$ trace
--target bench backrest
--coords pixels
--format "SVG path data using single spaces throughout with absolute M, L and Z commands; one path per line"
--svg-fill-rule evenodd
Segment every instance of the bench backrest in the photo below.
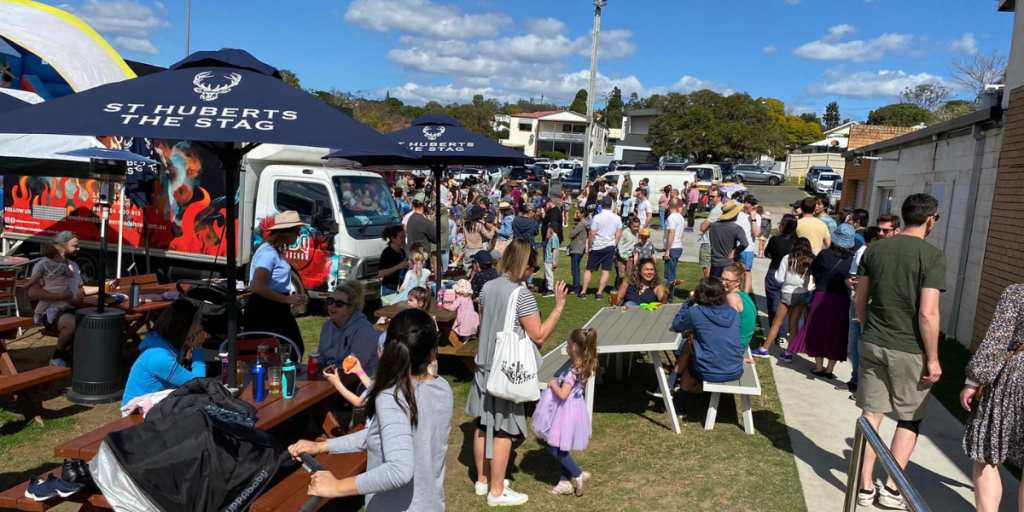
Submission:
M 4 269 L 0 271 L 0 291 L 4 291 L 13 294 L 17 283 L 18 271 L 17 269 Z
M 111 288 L 124 288 L 136 283 L 141 285 L 152 284 L 159 284 L 158 279 L 156 274 L 142 274 L 144 275 L 124 276 L 116 280 Z

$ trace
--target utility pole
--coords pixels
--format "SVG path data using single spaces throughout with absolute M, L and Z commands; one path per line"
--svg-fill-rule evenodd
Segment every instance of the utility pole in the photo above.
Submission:
M 586 116 L 587 128 L 584 143 L 583 178 L 583 183 L 585 183 L 589 176 L 589 170 L 591 159 L 591 142 L 594 126 L 594 117 L 595 89 L 596 72 L 598 57 L 599 35 L 602 8 L 607 5 L 607 0 L 594 0 L 595 12 L 593 32 L 593 40 L 591 62 L 588 96 L 587 117 Z
M 191 0 L 187 0 L 186 17 L 186 37 L 185 41 L 186 57 L 190 54 L 190 20 L 191 4 Z

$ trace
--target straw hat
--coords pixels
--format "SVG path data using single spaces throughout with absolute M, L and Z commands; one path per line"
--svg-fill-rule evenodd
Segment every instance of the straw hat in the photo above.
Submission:
M 379 207 L 378 203 L 374 201 L 370 196 L 364 196 L 360 202 L 359 205 L 362 209 L 367 210 L 377 210 Z
M 740 205 L 733 201 L 726 202 L 722 206 L 722 212 L 720 216 L 719 215 L 719 220 L 730 220 L 736 218 L 740 212 L 741 208 Z
M 307 227 L 310 225 L 302 221 L 296 211 L 289 210 L 281 213 L 274 217 L 274 225 L 269 228 L 269 231 L 285 230 L 297 227 Z

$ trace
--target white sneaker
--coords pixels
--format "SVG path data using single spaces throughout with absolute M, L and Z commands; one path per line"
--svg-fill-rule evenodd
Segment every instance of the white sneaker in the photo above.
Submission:
M 499 506 L 516 506 L 524 504 L 528 501 L 528 495 L 516 492 L 506 486 L 503 491 L 502 495 L 496 498 L 489 493 L 487 495 L 487 499 L 488 505 L 492 507 Z
M 52 307 L 46 310 L 45 315 L 48 323 L 53 324 L 57 316 L 60 312 L 60 308 Z
M 878 495 L 878 488 L 876 485 L 870 492 L 862 489 L 858 490 L 857 497 L 857 502 L 859 506 L 867 507 L 873 505 Z
M 891 492 L 884 486 L 877 487 L 878 491 L 878 505 L 884 508 L 896 510 L 908 510 L 904 497 L 900 494 L 896 494 Z
M 576 486 L 575 489 L 575 495 L 578 497 L 582 497 L 584 493 L 584 489 L 585 485 L 591 478 L 591 474 L 586 471 L 581 472 L 581 476 L 575 479 Z
M 69 366 L 65 361 L 64 359 L 60 358 L 54 358 L 56 359 L 51 359 L 49 365 L 52 366 L 64 368 L 69 368 Z
M 490 484 L 488 483 L 475 482 L 475 494 L 479 496 L 483 496 L 488 494 Z M 506 478 L 503 482 L 503 486 L 508 488 L 509 482 Z

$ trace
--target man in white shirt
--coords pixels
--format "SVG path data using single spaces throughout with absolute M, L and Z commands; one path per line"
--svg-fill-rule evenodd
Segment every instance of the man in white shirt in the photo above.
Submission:
M 650 203 L 648 199 L 647 193 L 645 188 L 638 188 L 636 192 L 637 209 L 637 216 L 641 223 L 641 229 L 648 229 L 653 215 L 653 211 Z
M 620 219 L 612 209 L 614 202 L 611 195 L 607 195 L 601 199 L 602 211 L 592 219 L 588 243 L 588 261 L 579 298 L 584 300 L 593 272 L 599 269 L 602 271 L 598 289 L 595 298 L 601 300 L 614 262 L 615 250 L 621 236 L 622 224 Z
M 747 240 L 747 246 L 737 259 L 745 264 L 745 276 L 744 291 L 749 295 L 752 287 L 752 269 L 755 253 L 755 248 L 759 245 L 755 243 L 759 238 L 761 234 L 760 224 L 761 222 L 761 216 L 756 213 L 756 209 L 758 202 L 753 196 L 747 196 L 744 201 L 743 210 L 738 216 L 736 222 L 743 230 Z
M 674 198 L 669 201 L 668 206 L 670 213 L 666 221 L 666 226 L 664 227 L 665 267 L 664 271 L 667 289 L 673 290 L 675 285 L 678 263 L 683 253 L 683 247 L 682 243 L 684 228 L 684 219 L 680 212 L 681 206 L 679 198 Z M 670 294 L 669 303 L 673 302 L 675 294 Z
M 699 240 L 700 246 L 699 261 L 705 277 L 710 277 L 711 266 L 711 248 L 709 231 L 712 223 L 717 222 L 722 213 L 722 208 L 724 196 L 721 190 L 713 190 L 708 193 L 711 210 L 708 217 L 700 226 L 701 236 Z

